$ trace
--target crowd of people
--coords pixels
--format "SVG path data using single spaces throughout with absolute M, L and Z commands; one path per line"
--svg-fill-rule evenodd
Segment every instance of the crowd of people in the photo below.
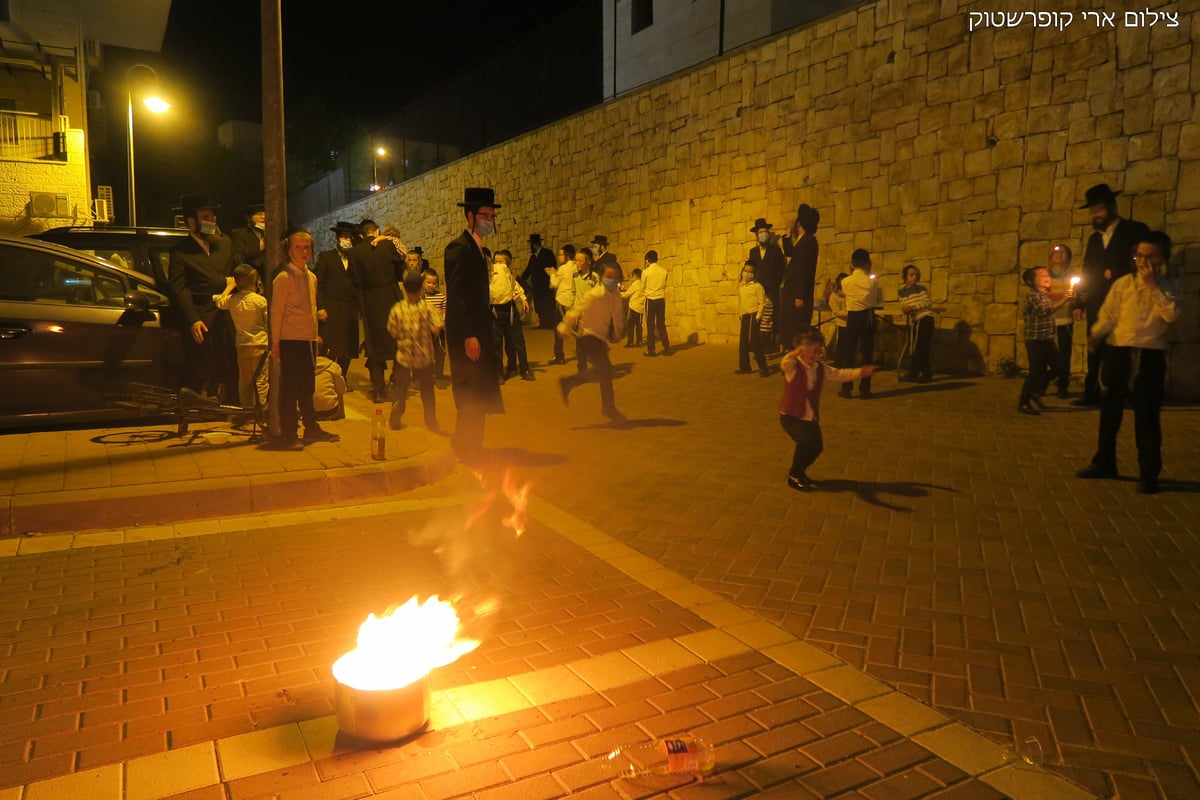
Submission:
M 654 249 L 645 253 L 642 265 L 627 276 L 603 234 L 580 249 L 565 243 L 553 255 L 537 232 L 529 236 L 530 257 L 518 277 L 510 250 L 491 251 L 483 242 L 494 234 L 497 203 L 492 188 L 470 187 L 463 195 L 464 231 L 444 248 L 445 292 L 419 247 L 407 248 L 394 229 L 383 230 L 372 220 L 336 223 L 334 248 L 318 254 L 311 271 L 313 237 L 305 230 L 288 229 L 288 260 L 269 276 L 263 270 L 262 210 L 251 209 L 246 228 L 230 240 L 217 231 L 215 208 L 201 197 L 184 197 L 184 218 L 191 235 L 171 252 L 170 283 L 191 333 L 185 385 L 205 395 L 237 386 L 240 404 L 265 406 L 267 356 L 279 364 L 279 446 L 291 448 L 337 438 L 321 429 L 312 405 L 314 374 L 329 370 L 316 361 L 325 355 L 344 378 L 354 359 L 364 354 L 373 402 L 392 402 L 391 426 L 401 428 L 410 385 L 418 387 L 428 428 L 438 430 L 435 387 L 451 385 L 459 419 L 451 441 L 466 460 L 482 449 L 486 415 L 504 412 L 500 387 L 509 379 L 535 380 L 522 327 L 528 321 L 556 332 L 550 364 L 567 364 L 565 341 L 575 340 L 576 373 L 559 378 L 564 403 L 577 386 L 593 378 L 599 384 L 602 414 L 622 421 L 614 396 L 609 346 L 644 347 L 645 356 L 673 354 L 665 323 L 667 275 Z M 1023 318 L 1029 369 L 1016 406 L 1020 414 L 1039 415 L 1052 380 L 1060 398 L 1068 398 L 1074 323 L 1087 320 L 1088 366 L 1083 391 L 1073 404 L 1101 406 L 1098 452 L 1080 478 L 1116 476 L 1115 443 L 1126 401 L 1133 402 L 1142 491 L 1155 492 L 1161 465 L 1160 408 L 1165 370 L 1166 328 L 1178 315 L 1173 287 L 1161 271 L 1172 251 L 1169 237 L 1118 215 L 1115 191 L 1103 183 L 1088 189 L 1084 205 L 1094 229 L 1087 242 L 1081 273 L 1072 269 L 1070 247 L 1054 245 L 1045 265 L 1026 270 Z M 787 235 L 777 238 L 766 218 L 757 219 L 737 290 L 739 321 L 738 372 L 772 374 L 766 355 L 780 353 L 785 385 L 780 422 L 796 447 L 787 485 L 806 492 L 816 487 L 806 470 L 820 452 L 819 397 L 825 379 L 841 382 L 840 396 L 870 398 L 876 317 L 882 298 L 868 251 L 854 250 L 848 272 L 837 275 L 827 299 L 838 341 L 833 364 L 823 364 L 825 337 L 813 323 L 820 215 L 802 203 Z M 917 266 L 905 265 L 897 300 L 908 321 L 910 366 L 899 379 L 921 383 L 932 381 L 933 305 Z M 270 304 L 255 290 L 269 280 L 273 290 Z

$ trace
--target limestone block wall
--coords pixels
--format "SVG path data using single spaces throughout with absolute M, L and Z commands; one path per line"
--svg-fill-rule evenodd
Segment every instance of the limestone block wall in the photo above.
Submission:
M 722 343 L 737 337 L 735 282 L 751 242 L 750 223 L 763 215 L 780 229 L 790 224 L 801 201 L 821 210 L 819 285 L 847 267 L 853 248 L 870 249 L 886 297 L 893 299 L 904 263 L 920 266 L 939 310 L 935 357 L 939 370 L 995 371 L 1003 360 L 1023 358 L 1018 319 L 1021 269 L 1043 262 L 1052 243 L 1067 242 L 1081 259 L 1089 221 L 1079 207 L 1087 187 L 1103 181 L 1122 191 L 1120 210 L 1172 235 L 1177 245 L 1172 267 L 1187 305 L 1172 334 L 1171 389 L 1176 396 L 1200 398 L 1200 331 L 1196 322 L 1200 281 L 1200 54 L 1200 2 L 1144 5 L 1177 14 L 1178 24 L 1130 24 L 1120 11 L 1111 27 L 1087 2 L 1059 4 L 1072 24 L 1038 28 L 1032 15 L 1013 27 L 973 26 L 971 12 L 1027 11 L 1027 3 L 960 0 L 879 0 L 692 69 L 389 189 L 311 223 L 323 233 L 337 218 L 392 222 L 440 268 L 442 246 L 462 229 L 457 203 L 466 185 L 493 185 L 503 206 L 492 246 L 513 248 L 521 265 L 527 233 L 540 231 L 552 247 L 606 233 L 626 267 L 639 265 L 643 251 L 656 248 L 671 276 L 667 320 L 674 333 Z
M 84 131 L 77 129 L 68 130 L 67 145 L 68 160 L 64 162 L 52 160 L 0 160 L 0 234 L 23 235 L 58 226 L 77 224 L 91 224 L 92 219 L 89 174 L 84 149 Z M 30 191 L 40 191 L 68 195 L 68 215 L 60 218 L 34 218 L 29 215 Z

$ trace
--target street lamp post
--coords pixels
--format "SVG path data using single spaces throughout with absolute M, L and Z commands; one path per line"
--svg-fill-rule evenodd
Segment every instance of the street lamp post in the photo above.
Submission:
M 386 150 L 383 146 L 373 147 L 372 156 L 372 183 L 369 190 L 373 192 L 379 191 L 381 187 L 379 183 L 378 174 L 378 157 L 382 157 L 388 155 Z
M 129 218 L 131 227 L 137 227 L 135 175 L 134 122 L 132 87 L 132 75 L 134 70 L 141 69 L 149 71 L 157 84 L 158 77 L 154 70 L 147 65 L 138 63 L 131 66 L 126 70 L 127 108 L 128 164 Z M 171 108 L 170 104 L 156 95 L 152 95 L 143 99 L 143 104 L 151 111 L 155 113 L 163 113 Z

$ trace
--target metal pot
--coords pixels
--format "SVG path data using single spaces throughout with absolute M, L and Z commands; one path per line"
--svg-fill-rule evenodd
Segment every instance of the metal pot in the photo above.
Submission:
M 383 690 L 362 690 L 337 682 L 335 690 L 336 715 L 339 727 L 343 732 L 360 739 L 373 742 L 389 742 L 407 737 L 423 729 L 430 718 L 430 680 L 427 674 L 414 682 L 399 688 Z

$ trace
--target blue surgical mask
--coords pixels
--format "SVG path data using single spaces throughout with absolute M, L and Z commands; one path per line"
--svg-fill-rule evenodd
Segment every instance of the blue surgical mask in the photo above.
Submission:
M 618 279 L 614 278 L 603 278 L 601 282 L 608 291 L 616 291 L 618 287 Z
M 217 231 L 217 226 L 215 222 L 211 221 L 199 221 L 199 234 L 206 236 L 213 236 Z
M 475 233 L 482 238 L 490 235 L 494 230 L 494 221 L 476 218 L 475 225 Z

